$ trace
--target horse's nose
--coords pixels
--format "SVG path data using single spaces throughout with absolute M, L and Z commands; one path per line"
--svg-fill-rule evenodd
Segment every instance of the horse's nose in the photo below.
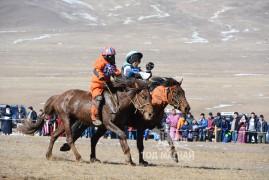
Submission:
M 185 108 L 185 112 L 188 113 L 189 112 L 191 108 L 188 106 L 186 107 Z
M 149 113 L 148 115 L 150 119 L 151 118 L 153 117 L 153 113 Z

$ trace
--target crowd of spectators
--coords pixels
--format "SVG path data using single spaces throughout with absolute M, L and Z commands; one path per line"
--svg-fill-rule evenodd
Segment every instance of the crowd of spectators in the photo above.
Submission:
M 250 143 L 252 142 L 257 143 L 266 143 L 269 139 L 269 126 L 262 115 L 257 116 L 253 111 L 249 117 L 245 114 L 240 115 L 236 112 L 227 120 L 226 116 L 222 116 L 221 113 L 217 113 L 215 118 L 211 112 L 209 112 L 207 119 L 204 113 L 201 113 L 198 122 L 190 112 L 185 116 L 177 112 L 174 108 L 169 115 L 165 114 L 162 120 L 162 130 L 170 134 L 173 141 L 207 141 L 212 142 L 213 140 L 217 142 Z M 23 112 L 21 107 L 19 105 L 16 117 L 16 125 L 21 126 L 21 120 L 33 121 L 34 124 L 38 118 L 45 117 L 45 121 L 43 127 L 39 129 L 38 136 L 50 136 L 61 124 L 61 120 L 57 115 L 45 116 L 43 111 L 41 108 L 37 114 L 32 106 L 28 107 L 27 114 Z M 13 113 L 10 106 L 8 104 L 1 112 L 1 128 L 2 134 L 9 135 L 12 133 L 13 121 L 12 122 Z M 98 127 L 88 127 L 80 137 L 92 138 Z M 136 133 L 136 129 L 130 127 L 126 127 L 125 131 L 128 139 L 135 140 L 137 136 Z M 114 132 L 107 131 L 103 138 L 119 138 Z M 144 139 L 147 140 L 151 132 L 147 129 L 144 134 Z M 154 134 L 153 135 L 155 140 L 163 139 Z M 60 135 L 64 137 L 64 134 Z
M 226 116 L 223 116 L 218 112 L 215 118 L 212 112 L 209 113 L 207 119 L 204 113 L 201 113 L 198 121 L 194 118 L 192 114 L 189 112 L 186 117 L 176 113 L 176 110 L 173 109 L 171 114 L 166 117 L 166 122 L 169 126 L 168 130 L 173 140 L 178 141 L 207 141 L 212 142 L 213 136 L 216 142 L 251 143 L 268 143 L 268 133 L 269 128 L 267 123 L 262 115 L 257 116 L 253 111 L 249 118 L 245 113 L 239 116 L 238 112 L 234 112 L 233 117 L 230 117 L 228 121 Z

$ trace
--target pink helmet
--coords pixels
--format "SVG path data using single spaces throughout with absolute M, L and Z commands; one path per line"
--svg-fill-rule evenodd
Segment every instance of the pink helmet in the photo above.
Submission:
M 110 46 L 106 46 L 108 47 L 104 47 L 102 50 L 101 56 L 102 55 L 103 56 L 116 55 L 116 52 L 114 48 Z

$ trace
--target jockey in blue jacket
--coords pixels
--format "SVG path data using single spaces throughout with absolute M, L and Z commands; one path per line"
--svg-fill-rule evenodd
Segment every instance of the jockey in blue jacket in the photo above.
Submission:
M 128 78 L 130 78 L 134 77 L 139 79 L 148 80 L 152 75 L 151 70 L 153 69 L 154 65 L 152 62 L 147 63 L 146 67 L 146 71 L 145 72 L 141 70 L 138 66 L 141 62 L 141 60 L 143 56 L 143 54 L 137 51 L 130 51 L 127 55 L 126 57 L 126 61 L 123 65 L 121 71 L 122 69 L 122 74 Z

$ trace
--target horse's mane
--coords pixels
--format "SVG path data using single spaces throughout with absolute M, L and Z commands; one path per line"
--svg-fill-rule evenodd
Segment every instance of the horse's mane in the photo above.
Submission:
M 150 78 L 149 82 L 150 80 L 151 82 L 160 86 L 170 87 L 171 86 L 176 85 L 180 85 L 180 83 L 176 80 L 172 78 L 164 77 L 157 77 L 153 76 L 155 77 Z
M 158 86 L 170 87 L 176 85 L 180 86 L 181 84 L 176 80 L 172 78 L 166 77 L 159 77 L 155 76 L 149 79 L 150 83 L 151 81 L 150 91 L 152 91 Z
M 140 80 L 133 78 L 126 78 L 122 76 L 119 76 L 115 78 L 114 79 L 109 85 L 109 87 L 113 92 L 118 91 L 129 91 L 131 90 L 137 92 L 141 91 L 142 89 L 146 88 L 149 83 L 150 82 L 142 81 L 144 80 Z M 139 86 L 137 87 L 136 88 L 136 83 Z

